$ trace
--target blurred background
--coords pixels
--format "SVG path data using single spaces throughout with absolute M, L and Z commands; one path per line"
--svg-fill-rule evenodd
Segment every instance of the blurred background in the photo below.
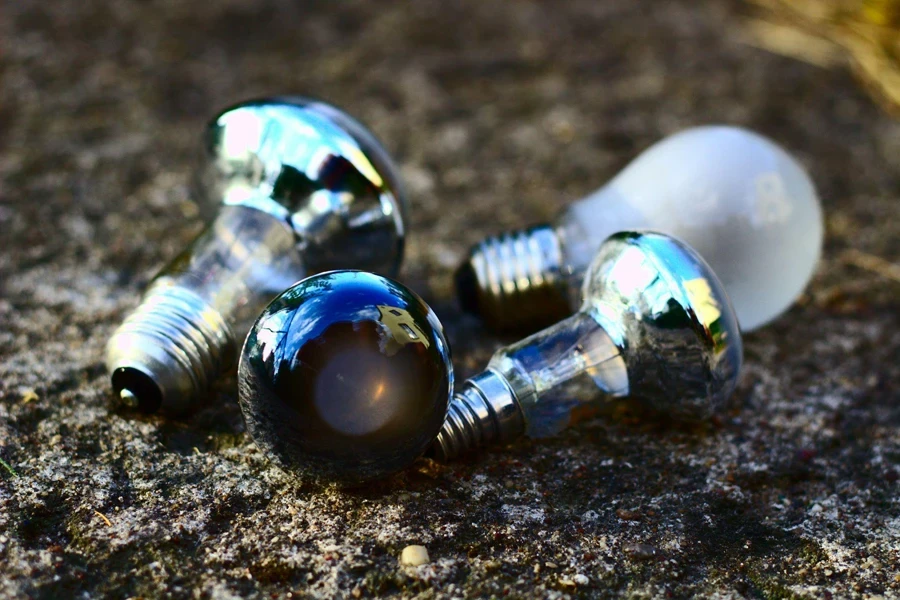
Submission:
M 900 539 L 897 504 L 900 454 L 900 46 L 900 4 L 895 0 L 515 0 L 328 1 L 246 0 L 15 0 L 0 6 L 0 460 L 0 597 L 141 596 L 145 597 L 436 596 L 751 596 L 766 597 L 897 594 Z M 818 186 L 827 219 L 823 261 L 804 297 L 780 320 L 746 338 L 746 369 L 729 414 L 694 431 L 641 422 L 626 410 L 548 441 L 520 443 L 447 468 L 428 461 L 371 489 L 342 494 L 311 490 L 285 480 L 245 436 L 232 378 L 222 381 L 209 407 L 184 422 L 114 412 L 102 359 L 104 342 L 156 272 L 195 236 L 203 225 L 189 192 L 205 120 L 234 101 L 276 93 L 315 96 L 338 105 L 369 126 L 397 158 L 412 202 L 410 240 L 402 279 L 431 303 L 447 328 L 459 379 L 475 373 L 503 342 L 461 311 L 452 294 L 453 271 L 471 244 L 488 234 L 552 218 L 564 205 L 599 187 L 648 145 L 684 127 L 717 122 L 746 126 L 773 138 L 801 160 Z M 415 569 L 396 566 L 401 549 L 410 543 L 427 545 L 432 563 Z
M 878 101 L 882 102 L 886 110 L 896 113 L 900 105 L 900 4 L 895 0 L 748 0 L 755 9 L 747 23 L 750 39 L 764 48 L 825 68 L 849 64 L 860 79 Z

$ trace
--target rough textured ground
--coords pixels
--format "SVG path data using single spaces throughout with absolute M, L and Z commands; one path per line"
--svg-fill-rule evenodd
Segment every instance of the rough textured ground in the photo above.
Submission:
M 709 1 L 379 2 L 18 0 L 3 3 L 0 26 L 0 456 L 18 476 L 0 465 L 0 597 L 302 597 L 359 596 L 664 597 L 859 597 L 900 595 L 900 283 L 884 261 L 900 263 L 900 125 L 878 110 L 843 70 L 822 70 L 743 44 L 741 4 Z M 551 441 L 519 444 L 447 468 L 422 460 L 410 472 L 355 492 L 320 492 L 287 482 L 245 436 L 232 380 L 223 381 L 211 406 L 184 423 L 113 412 L 102 362 L 103 343 L 157 269 L 202 226 L 186 191 L 200 128 L 212 111 L 235 100 L 276 92 L 317 95 L 341 105 L 370 125 L 399 158 L 414 202 L 413 231 L 404 279 L 431 302 L 448 328 L 460 377 L 472 374 L 502 342 L 460 312 L 451 294 L 452 270 L 468 245 L 484 234 L 542 219 L 602 183 L 642 148 L 678 128 L 714 120 L 751 126 L 781 141 L 804 161 L 821 189 L 828 224 L 825 256 L 807 295 L 785 318 L 746 339 L 747 368 L 729 414 L 691 430 L 620 410 Z M 408 544 L 426 545 L 431 563 L 401 568 L 397 559 Z

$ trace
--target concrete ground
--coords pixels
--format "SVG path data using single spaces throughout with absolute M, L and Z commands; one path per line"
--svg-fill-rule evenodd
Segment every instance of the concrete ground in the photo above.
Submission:
M 872 102 L 844 68 L 825 69 L 766 52 L 746 42 L 743 3 L 710 0 L 377 2 L 16 0 L 0 11 L 0 460 L 0 598 L 465 597 L 900 597 L 900 219 L 900 125 Z M 780 141 L 803 161 L 819 188 L 828 218 L 825 254 L 807 293 L 788 315 L 746 339 L 746 369 L 728 414 L 694 428 L 663 423 L 622 407 L 550 441 L 517 443 L 446 467 L 424 460 L 392 479 L 352 492 L 321 491 L 290 482 L 262 456 L 244 432 L 232 377 L 221 382 L 208 407 L 183 422 L 114 411 L 101 357 L 105 341 L 160 266 L 173 257 L 203 226 L 187 190 L 203 124 L 214 111 L 237 100 L 274 93 L 315 95 L 345 108 L 371 127 L 400 161 L 413 204 L 412 231 L 403 280 L 430 301 L 447 328 L 460 378 L 475 373 L 504 341 L 461 312 L 452 294 L 452 271 L 469 245 L 489 233 L 549 218 L 567 203 L 598 187 L 650 143 L 681 128 L 714 121 L 750 126 Z M 426 546 L 431 562 L 418 567 L 399 566 L 401 551 L 410 544 Z

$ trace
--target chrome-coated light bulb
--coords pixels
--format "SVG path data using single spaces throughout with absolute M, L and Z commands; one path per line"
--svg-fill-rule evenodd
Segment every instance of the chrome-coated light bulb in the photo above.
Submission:
M 239 402 L 249 433 L 264 452 L 286 471 L 305 481 L 327 484 L 356 485 L 405 468 L 429 448 L 444 421 L 453 383 L 453 371 L 448 347 L 440 322 L 427 304 L 408 288 L 387 278 L 360 271 L 334 271 L 309 277 L 283 292 L 264 309 L 245 340 L 238 371 Z
M 237 347 L 262 309 L 279 293 L 312 272 L 351 267 L 394 274 L 399 267 L 403 253 L 406 205 L 395 166 L 378 141 L 360 123 L 328 104 L 301 98 L 275 98 L 241 103 L 222 112 L 209 123 L 205 136 L 208 161 L 197 177 L 202 187 L 198 201 L 219 205 L 218 215 L 188 248 L 156 276 L 139 306 L 108 341 L 106 359 L 114 390 L 126 404 L 151 413 L 159 409 L 180 412 L 194 407 L 215 377 L 236 363 Z
M 722 284 L 703 259 L 687 245 L 665 234 L 622 232 L 605 241 L 587 270 L 583 291 L 584 303 L 577 314 L 494 354 L 486 370 L 463 383 L 450 404 L 447 418 L 431 452 L 436 458 L 447 459 L 490 443 L 507 441 L 524 434 L 537 438 L 552 435 L 589 414 L 601 402 L 624 397 L 636 399 L 677 417 L 702 418 L 721 406 L 735 387 L 742 363 L 742 342 L 737 320 Z
M 616 231 L 645 229 L 663 232 L 684 240 L 710 264 L 728 291 L 743 331 L 750 331 L 781 315 L 804 289 L 814 270 L 821 251 L 823 235 L 822 211 L 813 183 L 798 162 L 772 141 L 748 130 L 726 126 L 708 126 L 689 129 L 666 138 L 643 152 L 604 187 L 568 207 L 552 224 L 492 237 L 476 245 L 456 275 L 461 304 L 496 328 L 527 327 L 552 322 L 576 310 L 582 301 L 579 294 L 584 271 L 602 241 Z

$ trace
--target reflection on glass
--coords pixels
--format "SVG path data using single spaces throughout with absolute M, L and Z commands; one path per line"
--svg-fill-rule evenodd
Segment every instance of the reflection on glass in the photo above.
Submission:
M 378 305 L 379 319 L 387 331 L 387 335 L 383 339 L 382 352 L 392 355 L 405 345 L 412 343 L 423 344 L 427 349 L 431 344 L 425 332 L 408 311 L 402 308 L 386 305 Z

